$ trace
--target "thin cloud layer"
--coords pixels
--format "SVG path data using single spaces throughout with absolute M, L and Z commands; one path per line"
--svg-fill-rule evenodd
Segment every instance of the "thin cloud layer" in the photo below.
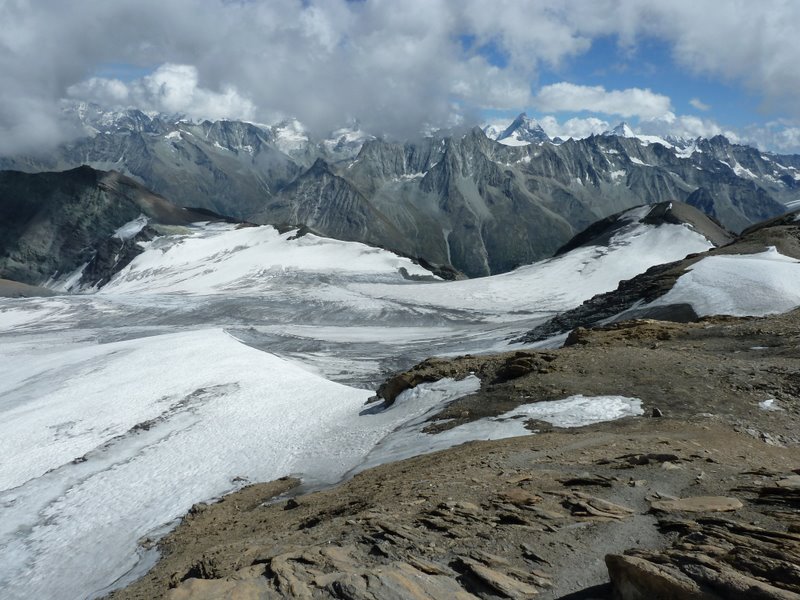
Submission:
M 5 0 L 0 3 L 0 143 L 0 152 L 28 151 L 57 143 L 75 134 L 60 117 L 59 100 L 69 98 L 183 114 L 198 118 L 241 118 L 269 123 L 282 116 L 297 116 L 313 131 L 322 132 L 357 118 L 371 133 L 403 136 L 480 114 L 484 110 L 517 110 L 534 107 L 544 112 L 593 111 L 604 115 L 658 120 L 672 110 L 670 98 L 656 90 L 633 88 L 614 90 L 568 82 L 539 87 L 538 76 L 543 69 L 555 69 L 588 51 L 599 37 L 612 36 L 623 46 L 633 48 L 643 39 L 659 39 L 670 47 L 675 61 L 690 71 L 738 85 L 759 96 L 764 107 L 784 112 L 778 115 L 794 121 L 800 118 L 800 106 L 794 100 L 800 77 L 794 63 L 800 52 L 800 40 L 791 27 L 800 20 L 800 3 L 772 0 L 756 3 L 734 0 L 723 5 L 682 0 L 666 3 L 653 0 L 461 0 L 407 0 L 401 3 L 378 0 L 281 0 L 234 2 L 223 0 Z M 111 64 L 136 66 L 148 74 L 135 80 L 97 76 Z

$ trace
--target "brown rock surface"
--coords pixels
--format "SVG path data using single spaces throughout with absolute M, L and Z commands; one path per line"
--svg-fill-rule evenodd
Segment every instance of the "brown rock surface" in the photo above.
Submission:
M 716 496 L 699 496 L 670 500 L 660 500 L 651 502 L 651 506 L 654 511 L 667 513 L 678 512 L 688 512 L 692 513 L 705 512 L 720 512 L 735 511 L 741 509 L 743 506 L 742 502 L 736 498 Z
M 608 555 L 606 561 L 617 598 L 624 600 L 671 598 L 723 599 L 738 600 L 753 598 L 776 600 L 800 600 L 800 535 L 757 527 L 739 522 L 706 518 L 694 522 L 660 522 L 662 529 L 679 531 L 680 536 L 671 546 L 661 551 L 641 550 L 629 550 L 623 555 Z

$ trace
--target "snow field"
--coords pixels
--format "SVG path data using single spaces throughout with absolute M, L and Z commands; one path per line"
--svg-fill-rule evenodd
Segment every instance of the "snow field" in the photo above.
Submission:
M 282 278 L 298 273 L 320 273 L 345 277 L 384 277 L 388 280 L 405 281 L 398 270 L 404 267 L 412 275 L 431 276 L 430 272 L 408 260 L 386 251 L 357 243 L 337 241 L 308 234 L 296 239 L 290 239 L 297 231 L 281 233 L 269 226 L 236 228 L 232 225 L 207 224 L 188 235 L 163 237 L 144 244 L 145 252 L 138 256 L 101 290 L 100 294 L 143 293 L 181 293 L 188 294 L 257 293 L 280 284 Z
M 687 273 L 681 276 L 669 292 L 646 307 L 685 303 L 690 304 L 699 316 L 718 315 L 747 316 L 762 316 L 789 311 L 800 305 L 800 261 L 780 254 L 774 246 L 761 253 L 748 255 L 717 255 L 704 258 L 689 268 Z
M 483 313 L 488 320 L 505 321 L 516 319 L 524 311 L 547 314 L 573 308 L 595 295 L 615 289 L 621 280 L 630 278 L 645 271 L 652 266 L 684 258 L 689 253 L 706 251 L 713 246 L 704 237 L 687 226 L 670 224 L 655 227 L 636 222 L 642 209 L 632 209 L 630 224 L 621 229 L 612 239 L 608 248 L 595 246 L 581 247 L 561 256 L 521 267 L 511 272 L 483 278 L 431 284 L 415 283 L 404 285 L 370 284 L 350 284 L 348 289 L 379 298 L 455 310 L 469 310 Z M 643 207 L 644 216 L 651 208 Z

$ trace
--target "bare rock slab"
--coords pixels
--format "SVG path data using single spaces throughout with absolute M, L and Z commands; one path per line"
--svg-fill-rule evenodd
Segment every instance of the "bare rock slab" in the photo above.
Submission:
M 701 513 L 706 512 L 727 512 L 739 510 L 743 507 L 742 502 L 736 498 L 719 496 L 699 496 L 686 498 L 658 500 L 650 503 L 653 511 L 668 513 L 679 512 Z

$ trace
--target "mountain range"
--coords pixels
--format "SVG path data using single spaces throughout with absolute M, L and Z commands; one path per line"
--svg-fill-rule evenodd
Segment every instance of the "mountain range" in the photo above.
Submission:
M 31 172 L 65 170 L 86 164 L 98 169 L 119 171 L 178 205 L 198 207 L 256 223 L 284 226 L 303 226 L 322 235 L 379 246 L 432 264 L 453 268 L 471 277 L 504 272 L 550 255 L 580 231 L 600 219 L 639 204 L 678 200 L 700 209 L 730 230 L 739 232 L 754 223 L 780 214 L 800 196 L 800 156 L 766 153 L 717 136 L 710 139 L 681 140 L 637 136 L 626 125 L 583 139 L 551 140 L 538 123 L 522 114 L 503 130 L 492 128 L 442 132 L 404 142 L 370 137 L 353 125 L 317 140 L 295 120 L 268 126 L 236 121 L 195 122 L 137 111 L 110 113 L 91 105 L 71 105 L 67 113 L 85 132 L 85 136 L 41 156 L 17 156 L 0 159 L 0 168 Z

